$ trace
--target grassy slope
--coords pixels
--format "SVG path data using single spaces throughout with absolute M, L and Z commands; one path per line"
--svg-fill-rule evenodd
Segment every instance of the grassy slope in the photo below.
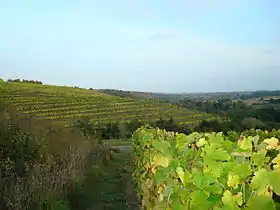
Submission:
M 7 93 L 0 95 L 3 98 L 8 96 L 12 108 L 18 111 L 22 117 L 32 115 L 36 118 L 42 120 L 54 120 L 59 123 L 66 124 L 75 117 L 90 116 L 95 122 L 98 121 L 102 124 L 115 121 L 128 121 L 133 119 L 137 119 L 143 121 L 152 121 L 160 118 L 167 119 L 171 117 L 177 122 L 187 124 L 193 124 L 204 119 L 211 119 L 213 116 L 193 110 L 177 107 L 173 105 L 165 103 L 161 103 L 156 101 L 127 98 L 123 98 L 91 90 L 61 86 L 42 85 L 21 83 L 8 83 L 6 86 Z

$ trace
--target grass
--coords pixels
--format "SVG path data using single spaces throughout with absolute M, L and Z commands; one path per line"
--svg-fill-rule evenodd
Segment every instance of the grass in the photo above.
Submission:
M 6 83 L 5 89 L 6 91 L 0 94 L 0 97 L 10 103 L 11 110 L 15 110 L 19 113 L 19 117 L 32 116 L 38 120 L 55 121 L 57 124 L 66 125 L 76 117 L 89 116 L 94 122 L 98 122 L 104 125 L 110 122 L 127 122 L 136 119 L 143 122 L 148 122 L 155 121 L 161 118 L 166 119 L 173 117 L 174 121 L 178 123 L 189 124 L 194 124 L 207 119 L 213 119 L 215 116 L 201 112 L 176 106 L 168 103 L 163 103 L 158 101 L 127 98 L 122 98 L 97 91 L 71 87 L 21 83 L 9 82 L 11 83 Z
M 84 179 L 79 182 L 73 187 L 68 196 L 70 207 L 70 209 L 74 209 L 111 210 L 121 210 L 128 209 L 135 210 L 139 209 L 139 204 L 137 201 L 132 185 L 131 158 L 131 153 L 123 151 L 122 152 L 113 154 L 113 159 L 106 165 L 97 166 L 92 168 L 86 175 Z

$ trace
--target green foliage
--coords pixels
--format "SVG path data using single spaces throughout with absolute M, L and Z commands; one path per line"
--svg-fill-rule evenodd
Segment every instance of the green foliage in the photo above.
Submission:
M 95 125 L 91 122 L 89 117 L 84 117 L 82 118 L 77 120 L 73 123 L 72 127 L 74 130 L 77 129 L 86 137 L 88 137 L 92 139 L 93 140 L 98 140 L 98 143 L 100 143 L 100 129 L 95 128 Z
M 0 78 L 0 90 L 4 88 L 5 82 L 4 80 Z
M 20 82 L 24 83 L 39 84 L 44 84 L 40 81 L 32 80 L 28 80 L 22 79 L 24 80 L 16 79 L 10 79 L 6 82 Z
M 83 117 L 75 121 L 70 127 L 74 130 L 78 129 L 77 130 L 81 132 L 84 136 L 91 138 L 94 141 L 98 140 L 96 141 L 100 144 L 102 139 L 108 140 L 109 139 L 119 139 L 130 138 L 132 134 L 136 129 L 142 125 L 142 123 L 136 120 L 134 120 L 124 123 L 117 123 L 119 122 L 109 123 L 105 125 L 106 126 L 99 124 L 95 124 L 91 122 L 89 117 Z
M 273 137 L 278 131 L 274 131 L 274 133 L 255 131 L 259 134 L 252 136 L 245 134 L 241 135 L 233 135 L 225 136 L 221 133 L 201 133 L 195 132 L 189 135 L 180 134 L 152 128 L 145 126 L 140 128 L 134 133 L 132 142 L 134 158 L 134 179 L 136 188 L 139 196 L 142 200 L 142 205 L 147 209 L 200 209 L 204 210 L 209 209 L 253 209 L 276 209 L 275 203 L 273 199 L 273 193 L 280 196 L 280 146 L 278 138 Z M 233 141 L 234 136 L 237 138 Z
M 1 124 L 0 139 L 0 153 L 1 161 L 0 159 L 1 177 L 3 179 L 15 175 L 21 177 L 25 175 L 28 171 L 32 169 L 33 165 L 42 161 L 43 157 L 43 151 L 40 144 L 39 144 L 38 140 L 28 133 L 24 132 L 21 132 L 17 125 L 9 124 L 6 126 Z M 8 167 L 6 166 L 9 162 Z
M 193 99 L 187 98 L 178 102 L 180 105 L 188 108 L 192 108 L 209 113 L 214 113 L 219 116 L 226 117 L 227 121 L 220 124 L 214 121 L 209 124 L 203 122 L 198 126 L 197 130 L 199 129 L 203 132 L 213 131 L 222 130 L 222 131 L 229 130 L 241 131 L 252 128 L 261 129 L 270 129 L 279 127 L 280 119 L 280 109 L 271 105 L 274 104 L 278 104 L 279 99 L 266 101 L 272 104 L 268 104 L 264 104 L 258 107 L 247 105 L 241 101 L 234 101 L 229 98 L 219 99 L 207 99 L 195 98 Z
M 28 179 L 28 177 L 33 170 L 36 165 L 44 163 L 45 154 L 44 149 L 36 137 L 29 133 L 21 131 L 18 125 L 13 123 L 9 120 L 2 117 L 0 121 L 0 190 L 1 188 L 0 195 L 1 193 L 0 202 L 0 209 L 12 209 L 15 204 L 11 198 L 15 193 L 15 183 L 21 180 Z
M 68 203 L 60 199 L 66 194 L 70 180 L 75 180 L 87 169 L 94 164 L 101 163 L 112 153 L 104 146 L 99 146 L 95 144 L 90 140 L 75 132 L 66 129 L 62 129 L 32 122 L 21 121 L 13 116 L 13 114 L 4 109 L 0 114 L 0 209 L 10 210 L 55 209 L 68 210 Z

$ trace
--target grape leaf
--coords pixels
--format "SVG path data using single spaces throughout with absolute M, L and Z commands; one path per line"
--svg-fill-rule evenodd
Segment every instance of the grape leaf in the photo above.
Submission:
M 160 170 L 157 170 L 154 177 L 155 178 L 155 182 L 158 186 L 159 185 L 165 181 L 167 176 L 167 174 L 163 172 L 165 172 L 165 171 L 158 169 Z
M 156 166 L 168 167 L 169 163 L 169 159 L 168 158 L 161 155 L 156 155 L 153 160 L 154 162 L 153 164 Z
M 221 194 L 223 192 L 223 188 L 217 183 L 211 183 L 207 185 L 205 185 L 204 184 L 203 189 L 208 192 L 215 195 Z
M 214 153 L 213 153 L 211 157 L 215 160 L 218 161 L 225 161 L 230 160 L 231 157 L 230 156 L 227 152 L 227 151 L 222 148 L 217 149 Z
M 239 210 L 239 206 L 241 206 L 243 202 L 242 197 L 242 193 L 240 192 L 236 195 L 232 195 L 232 193 L 228 190 L 226 190 L 223 195 L 222 200 L 222 201 L 224 205 L 229 207 L 233 210 Z
M 141 139 L 143 142 L 147 142 L 153 138 L 154 137 L 150 134 L 144 134 L 143 138 Z
M 274 171 L 270 173 L 269 176 L 269 181 L 273 188 L 275 193 L 278 195 L 280 195 L 280 172 L 278 171 Z
M 248 202 L 246 206 L 247 206 L 246 210 L 276 210 L 275 205 L 272 199 L 272 197 L 259 195 L 255 194 L 254 194 Z
M 185 173 L 182 167 L 177 167 L 176 172 L 182 183 L 185 184 L 184 178 L 185 174 Z
M 188 145 L 187 142 L 187 136 L 183 134 L 180 134 L 176 135 L 176 147 L 178 150 L 182 150 L 184 148 Z
M 263 142 L 267 144 L 266 149 L 269 150 L 273 149 L 277 149 L 278 143 L 279 142 L 277 138 L 273 137 L 269 139 L 265 139 Z
M 201 191 L 197 190 L 191 193 L 191 201 L 190 206 L 191 208 L 189 209 L 194 210 L 205 210 L 210 208 L 211 204 L 207 199 L 208 199 L 208 196 L 204 193 Z
M 256 153 L 253 153 L 251 157 L 251 161 L 252 165 L 254 165 L 260 168 L 261 167 L 266 163 L 269 161 L 269 157 L 266 157 L 266 152 L 267 154 L 266 150 L 263 149 Z
M 204 168 L 204 172 L 208 172 L 213 174 L 216 177 L 220 177 L 220 176 L 223 171 L 223 163 L 215 161 L 216 160 L 213 160 L 211 156 L 207 156 L 205 157 L 204 158 L 204 162 L 206 167 Z
M 193 182 L 196 187 L 204 190 L 210 193 L 215 194 L 221 194 L 223 190 L 221 186 L 217 183 L 215 178 L 212 174 L 208 173 L 205 173 L 203 174 L 199 172 L 197 173 L 195 173 L 193 177 Z
M 153 147 L 163 153 L 165 153 L 165 154 L 170 152 L 170 147 L 171 149 L 170 143 L 166 141 L 155 141 L 157 142 L 153 142 Z
M 207 140 L 206 142 L 205 138 L 202 138 L 196 143 L 197 147 L 201 147 L 206 144 L 207 144 Z
M 242 163 L 244 164 L 240 164 L 236 166 L 232 169 L 232 172 L 239 176 L 241 179 L 245 179 L 246 178 L 252 174 L 252 170 L 250 165 L 247 163 Z
M 224 139 L 223 135 L 220 131 L 220 133 L 215 133 L 207 134 L 206 136 L 208 137 L 209 141 L 209 143 L 215 145 L 219 145 L 223 143 Z
M 240 184 L 240 179 L 238 175 L 233 175 L 229 174 L 228 176 L 228 180 L 227 182 L 228 186 L 234 188 L 232 189 L 237 189 L 239 184 Z
M 201 187 L 203 182 L 204 178 L 203 174 L 200 172 L 194 172 L 193 175 L 193 182 L 196 187 L 199 188 Z
M 174 202 L 173 202 L 171 206 L 172 206 L 172 210 L 187 210 L 187 208 L 182 204 L 177 201 L 176 201 Z
M 250 184 L 252 189 L 257 190 L 257 192 L 261 192 L 265 190 L 265 189 L 269 184 L 268 174 L 266 170 L 265 169 L 261 169 L 256 172 L 255 172 Z
M 279 170 L 280 168 L 280 154 L 279 154 L 272 160 L 272 164 L 273 162 L 274 164 L 273 168 L 276 170 Z
M 246 137 L 248 138 L 240 139 L 238 142 L 238 144 L 241 149 L 248 151 L 252 151 L 252 137 Z
M 183 171 L 185 170 L 181 167 L 177 167 L 176 172 L 182 183 L 185 185 L 188 183 L 192 182 L 192 176 L 190 172 L 188 171 Z
M 222 200 L 221 201 L 221 196 L 219 195 L 210 195 L 208 199 L 209 202 L 211 202 L 211 205 L 214 206 L 221 204 Z

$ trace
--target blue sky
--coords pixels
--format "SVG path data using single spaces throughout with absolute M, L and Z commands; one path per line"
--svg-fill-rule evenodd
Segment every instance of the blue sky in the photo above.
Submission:
M 115 88 L 119 89 L 164 92 L 182 92 L 231 91 L 265 89 L 280 89 L 280 0 L 274 0 L 167 0 L 89 0 L 71 1 L 61 0 L 57 1 L 21 0 L 0 1 L 0 76 L 5 79 L 14 78 L 36 79 L 48 84 L 69 85 L 75 85 L 88 88 Z

